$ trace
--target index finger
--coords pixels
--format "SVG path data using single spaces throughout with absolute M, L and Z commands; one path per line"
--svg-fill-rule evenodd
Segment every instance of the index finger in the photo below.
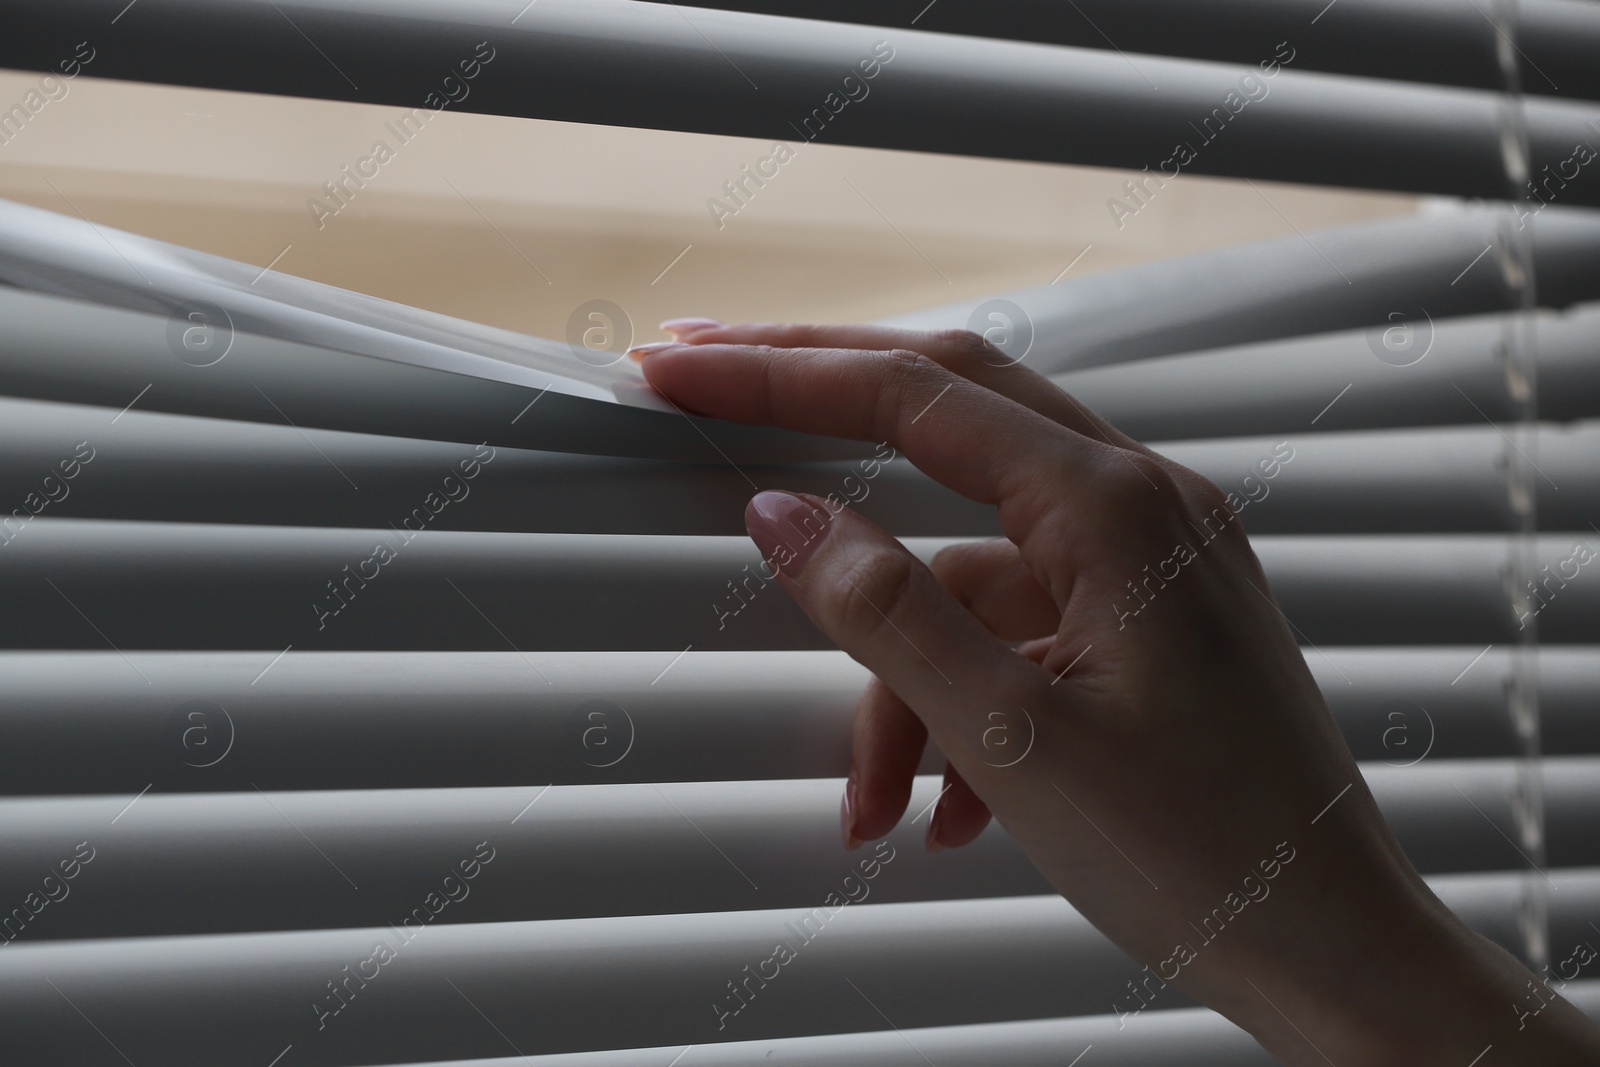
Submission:
M 1002 527 L 1019 547 L 1042 519 L 1065 512 L 1075 526 L 1080 516 L 1101 513 L 1091 498 L 1126 479 L 1130 460 L 1153 486 L 1169 478 L 1157 462 L 1085 436 L 942 367 L 927 356 L 904 350 L 878 351 L 819 348 L 776 349 L 763 346 L 704 344 L 667 348 L 647 353 L 642 364 L 649 383 L 687 410 L 739 422 L 775 425 L 798 431 L 891 444 L 928 475 L 974 501 L 998 505 Z
M 917 330 L 875 325 L 717 324 L 703 320 L 679 335 L 683 342 L 702 346 L 714 344 L 759 345 L 785 349 L 822 347 L 855 350 L 908 350 L 926 354 L 942 367 L 1036 411 L 1077 432 L 1127 450 L 1149 453 L 1148 449 L 1078 403 L 1046 377 L 1006 355 L 975 332 L 961 329 Z

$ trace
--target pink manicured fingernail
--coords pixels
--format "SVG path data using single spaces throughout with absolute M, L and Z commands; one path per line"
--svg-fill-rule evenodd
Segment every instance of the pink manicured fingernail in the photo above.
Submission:
M 841 834 L 846 850 L 856 850 L 862 842 L 854 834 L 858 791 L 855 770 L 853 766 L 847 779 L 841 802 L 840 818 L 841 822 Z
M 744 513 L 747 529 L 768 567 L 791 576 L 799 572 L 826 536 L 831 526 L 830 517 L 825 509 L 791 493 L 765 490 L 751 499 Z
M 720 327 L 725 324 L 717 320 L 699 317 L 687 317 L 665 320 L 659 324 L 659 328 L 664 331 L 676 335 L 696 331 L 703 329 Z
M 628 349 L 628 354 L 639 358 L 660 352 L 676 348 L 686 347 L 683 343 L 675 341 L 657 342 L 634 346 Z

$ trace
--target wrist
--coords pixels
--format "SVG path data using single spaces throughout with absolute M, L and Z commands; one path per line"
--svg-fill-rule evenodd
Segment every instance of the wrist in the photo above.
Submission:
M 1600 1028 L 1548 988 L 1508 952 L 1470 929 L 1419 884 L 1417 894 L 1390 904 L 1378 921 L 1317 923 L 1322 939 L 1246 983 L 1234 999 L 1238 1022 L 1287 1065 L 1336 1063 L 1341 1067 L 1412 1067 L 1430 1064 L 1489 1067 L 1525 1064 L 1600 1064 Z

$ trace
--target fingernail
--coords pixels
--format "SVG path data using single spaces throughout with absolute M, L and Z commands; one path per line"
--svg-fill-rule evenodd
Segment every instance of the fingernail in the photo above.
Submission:
M 826 510 L 792 493 L 765 490 L 752 498 L 745 511 L 745 522 L 750 536 L 762 554 L 763 560 L 769 568 L 791 576 L 799 572 L 826 536 L 832 524 Z
M 641 362 L 647 356 L 668 350 L 687 346 L 680 342 L 672 341 L 668 342 L 658 342 L 630 347 L 626 354 L 637 362 Z
M 927 851 L 931 854 L 941 852 L 944 847 L 940 841 L 943 810 L 944 806 L 941 800 L 936 803 L 930 819 L 926 835 L 925 844 Z
M 699 317 L 687 317 L 665 320 L 659 324 L 659 328 L 664 331 L 676 335 L 697 331 L 703 329 L 720 327 L 725 324 L 715 319 Z
M 846 850 L 856 850 L 862 842 L 855 835 L 855 815 L 857 803 L 857 787 L 855 770 L 853 766 L 847 779 L 841 802 L 840 818 L 841 824 L 841 836 Z

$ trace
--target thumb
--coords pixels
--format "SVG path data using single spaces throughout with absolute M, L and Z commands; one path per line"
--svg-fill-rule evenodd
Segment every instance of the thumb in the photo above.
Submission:
M 948 593 L 927 566 L 888 533 L 848 509 L 833 513 L 816 497 L 769 491 L 754 496 L 744 513 L 748 532 L 779 579 L 819 629 L 849 655 L 873 672 L 922 719 L 940 748 L 974 786 L 980 788 L 985 776 L 985 732 L 993 729 L 992 713 L 1015 716 L 1019 708 L 1040 708 L 1047 697 L 1048 675 L 1000 641 Z

